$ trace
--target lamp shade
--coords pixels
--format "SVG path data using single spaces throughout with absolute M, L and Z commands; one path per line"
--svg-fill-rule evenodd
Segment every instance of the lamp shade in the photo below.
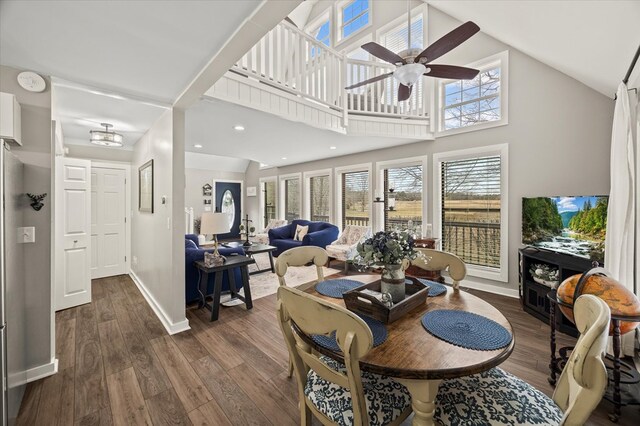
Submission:
M 210 234 L 214 235 L 226 233 L 230 231 L 228 215 L 224 213 L 212 212 L 204 212 L 201 217 L 201 221 L 200 230 L 201 234 Z

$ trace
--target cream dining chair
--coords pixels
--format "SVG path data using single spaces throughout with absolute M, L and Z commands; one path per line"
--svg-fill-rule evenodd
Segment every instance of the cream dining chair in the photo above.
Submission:
M 435 271 L 448 270 L 449 275 L 453 281 L 453 288 L 458 290 L 460 281 L 462 281 L 466 276 L 467 271 L 465 263 L 457 256 L 451 253 L 441 251 L 432 249 L 420 248 L 415 248 L 424 255 L 424 257 L 415 259 L 411 263 L 412 266 L 416 266 L 427 271 Z
M 287 250 L 278 256 L 276 263 L 275 270 L 278 277 L 280 286 L 286 286 L 285 276 L 289 266 L 305 266 L 311 263 L 315 265 L 317 272 L 318 282 L 324 281 L 324 275 L 323 266 L 327 263 L 329 258 L 327 252 L 322 248 L 314 246 L 302 246 Z M 293 372 L 293 364 L 291 358 L 289 360 L 288 377 L 291 377 Z
M 275 270 L 281 286 L 286 286 L 286 282 L 285 277 L 288 267 L 293 266 L 305 266 L 311 263 L 315 265 L 317 270 L 318 282 L 324 281 L 324 276 L 323 267 L 328 263 L 328 254 L 324 249 L 314 246 L 302 246 L 287 250 L 278 256 L 275 267 Z
M 457 379 L 445 380 L 441 382 L 436 400 L 435 421 L 443 425 L 473 424 L 510 425 L 583 425 L 602 399 L 607 385 L 607 373 L 603 360 L 606 348 L 610 317 L 610 312 L 606 302 L 593 295 L 583 295 L 578 298 L 574 306 L 576 325 L 581 334 L 560 377 L 552 399 L 522 380 L 497 367 L 482 373 Z
M 361 372 L 359 361 L 372 349 L 373 337 L 370 329 L 362 319 L 344 308 L 292 288 L 281 286 L 278 290 L 277 314 L 288 349 L 295 368 L 295 374 L 298 386 L 301 425 L 311 425 L 312 414 L 326 425 L 399 425 L 411 412 L 411 397 L 404 386 L 390 378 L 375 374 Z M 326 356 L 318 355 L 303 341 L 298 333 L 328 335 L 333 332 L 344 357 L 344 365 Z

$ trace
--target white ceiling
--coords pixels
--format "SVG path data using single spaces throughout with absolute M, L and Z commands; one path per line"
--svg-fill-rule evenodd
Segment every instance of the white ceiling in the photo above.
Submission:
M 456 1 L 426 0 L 429 4 L 461 21 L 471 20 L 478 24 L 483 32 L 582 82 L 586 85 L 612 98 L 625 74 L 640 43 L 640 1 L 568 1 L 564 0 L 546 1 Z M 636 65 L 632 82 L 640 73 L 640 65 Z
M 131 94 L 166 102 L 173 102 L 241 24 L 258 6 L 263 0 L 169 1 L 104 1 L 0 1 L 0 63 L 126 94 Z
M 89 89 L 69 83 L 53 81 L 53 104 L 52 108 L 54 118 L 61 123 L 64 137 L 66 144 L 83 145 L 91 145 L 89 141 L 89 131 L 101 129 L 100 123 L 106 122 L 114 126 L 112 130 L 123 135 L 124 149 L 132 149 L 134 145 L 154 123 L 167 108 L 154 103 L 138 101 L 101 91 Z
M 274 115 L 218 100 L 204 98 L 186 112 L 186 150 L 230 157 L 246 158 L 273 166 L 282 166 L 401 145 L 412 141 L 406 139 L 348 136 L 280 118 Z M 237 124 L 245 126 L 245 131 L 237 132 L 232 127 Z M 195 143 L 203 145 L 201 149 L 194 148 Z M 335 146 L 336 150 L 331 150 L 330 146 Z

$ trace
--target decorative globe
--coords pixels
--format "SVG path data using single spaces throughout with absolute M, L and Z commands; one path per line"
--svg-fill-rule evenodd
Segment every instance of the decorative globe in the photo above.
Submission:
M 582 290 L 582 294 L 592 294 L 597 296 L 606 302 L 610 309 L 612 315 L 629 316 L 640 316 L 640 301 L 637 296 L 613 278 L 599 275 L 593 275 L 587 278 Z M 577 284 L 582 275 L 578 274 L 568 278 L 561 283 L 557 290 L 557 298 L 561 301 L 572 305 L 574 300 L 574 293 Z M 633 330 L 638 326 L 639 322 L 632 322 L 620 321 L 620 331 L 622 335 Z M 560 306 L 560 310 L 570 321 L 574 323 L 573 312 L 570 307 Z M 609 333 L 612 334 L 612 325 Z

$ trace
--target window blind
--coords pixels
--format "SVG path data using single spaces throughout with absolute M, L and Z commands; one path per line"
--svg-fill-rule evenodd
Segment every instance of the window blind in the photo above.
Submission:
M 421 165 L 410 166 L 384 169 L 385 203 L 385 211 L 384 216 L 385 230 L 389 231 L 396 230 L 412 230 L 418 235 L 422 235 L 422 202 L 423 180 L 423 173 Z M 393 210 L 389 210 L 390 205 L 389 198 L 393 198 Z M 393 189 L 392 193 L 389 191 Z
M 442 242 L 443 250 L 457 255 L 469 264 L 496 268 L 500 268 L 501 166 L 500 156 L 488 156 L 483 157 L 441 162 L 442 212 Z
M 407 49 L 408 35 L 406 20 L 403 24 L 383 34 L 380 38 L 380 44 L 395 53 Z M 423 31 L 423 22 L 422 15 L 412 17 L 411 22 L 411 48 L 415 48 L 422 49 L 424 40 Z
M 285 201 L 285 219 L 289 221 L 300 218 L 300 200 L 299 196 L 300 192 L 299 179 L 295 178 L 293 179 L 287 179 L 284 181 Z
M 370 200 L 369 193 L 369 171 L 357 171 L 355 172 L 347 172 L 342 174 L 342 201 L 341 205 L 342 213 L 342 225 L 343 229 L 347 225 L 360 225 L 365 226 L 369 225 Z
M 310 199 L 311 221 L 329 221 L 329 210 L 330 188 L 329 175 L 317 176 L 310 178 Z

